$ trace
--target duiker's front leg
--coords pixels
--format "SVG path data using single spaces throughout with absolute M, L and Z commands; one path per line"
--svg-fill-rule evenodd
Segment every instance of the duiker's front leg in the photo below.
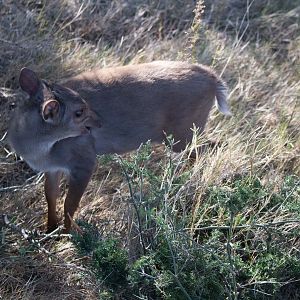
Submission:
M 77 168 L 71 172 L 69 182 L 69 189 L 66 198 L 64 206 L 64 215 L 65 219 L 64 220 L 65 232 L 68 234 L 71 228 L 71 223 L 70 216 L 72 219 L 75 212 L 78 207 L 80 200 L 87 186 L 93 171 L 94 165 L 87 166 L 83 169 Z
M 59 185 L 62 174 L 61 172 L 46 172 L 45 175 L 45 187 L 44 185 L 45 194 L 48 206 L 48 212 L 47 231 L 48 233 L 53 231 L 53 230 L 57 228 L 56 202 L 57 199 L 60 195 L 60 190 Z

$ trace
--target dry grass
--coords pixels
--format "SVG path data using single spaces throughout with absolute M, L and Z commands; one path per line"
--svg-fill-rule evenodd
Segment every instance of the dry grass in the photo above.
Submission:
M 90 68 L 164 59 L 185 59 L 211 65 L 224 77 L 230 88 L 230 101 L 234 115 L 230 120 L 213 111 L 205 134 L 201 138 L 201 142 L 210 139 L 222 142 L 220 147 L 202 154 L 193 165 L 184 162 L 177 172 L 182 173 L 187 169 L 191 172 L 189 179 L 172 200 L 179 201 L 183 213 L 190 216 L 188 231 L 194 236 L 203 225 L 224 226 L 224 218 L 220 210 L 214 218 L 208 219 L 215 207 L 206 203 L 207 187 L 220 186 L 227 180 L 246 175 L 258 175 L 263 183 L 274 185 L 274 194 L 286 176 L 293 174 L 300 176 L 300 79 L 299 61 L 300 57 L 299 8 L 296 1 L 258 1 L 222 0 L 217 7 L 213 1 L 206 1 L 205 14 L 193 19 L 194 1 L 167 0 L 163 1 L 132 0 L 128 1 L 83 1 L 83 5 L 75 1 L 24 1 L 5 2 L 0 8 L 0 132 L 4 136 L 12 106 L 22 99 L 23 95 L 19 92 L 17 80 L 20 68 L 26 65 L 33 68 L 45 79 L 57 80 Z M 27 240 L 19 233 L 2 225 L 0 252 L 0 298 L 11 299 L 97 299 L 103 287 L 88 268 L 88 258 L 80 257 L 68 238 L 58 241 L 54 239 L 47 240 L 38 245 Z M 117 161 L 101 159 L 78 211 L 78 218 L 97 224 L 103 236 L 108 236 L 112 233 L 123 240 L 124 247 L 129 247 L 131 252 L 139 251 L 126 238 L 128 234 L 128 223 L 133 213 L 128 201 L 129 195 L 128 184 Z M 46 204 L 43 198 L 43 178 L 29 169 L 26 164 L 10 154 L 4 139 L 0 149 L 0 212 L 9 216 L 10 220 L 20 228 L 45 230 Z M 267 207 L 268 203 L 259 203 L 241 214 L 240 219 L 258 223 L 276 222 L 299 217 L 280 206 L 264 211 L 260 205 Z M 166 159 L 163 147 L 156 147 L 149 164 L 154 171 L 159 173 L 158 164 Z M 265 241 L 265 231 L 258 228 L 253 238 L 257 243 Z M 284 224 L 281 229 L 287 236 L 293 229 L 299 229 L 299 224 Z M 295 237 L 289 241 L 292 250 L 299 248 L 299 241 Z M 58 213 L 62 216 L 62 202 Z M 63 187 L 62 198 L 66 194 Z M 187 203 L 180 202 L 183 197 Z

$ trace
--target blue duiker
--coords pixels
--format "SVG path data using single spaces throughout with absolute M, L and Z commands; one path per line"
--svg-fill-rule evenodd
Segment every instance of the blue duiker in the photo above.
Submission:
M 92 174 L 96 161 L 96 155 L 115 153 L 121 154 L 138 148 L 140 144 L 150 140 L 155 143 L 160 143 L 171 133 L 176 142 L 172 149 L 177 152 L 183 150 L 192 139 L 193 133 L 191 129 L 194 123 L 202 133 L 215 99 L 218 109 L 226 115 L 231 115 L 226 101 L 227 91 L 225 83 L 209 68 L 201 65 L 167 61 L 157 61 L 157 62 L 101 69 L 83 73 L 71 78 L 60 84 L 51 83 L 41 79 L 31 70 L 25 67 L 21 70 L 19 81 L 21 88 L 30 96 L 20 104 L 9 124 L 8 140 L 12 148 L 34 169 L 45 173 L 45 194 L 48 205 L 48 232 L 53 231 L 57 226 L 56 201 L 60 194 L 59 183 L 63 174 L 69 178 L 69 188 L 64 205 L 64 222 L 65 232 L 70 232 L 71 221 Z

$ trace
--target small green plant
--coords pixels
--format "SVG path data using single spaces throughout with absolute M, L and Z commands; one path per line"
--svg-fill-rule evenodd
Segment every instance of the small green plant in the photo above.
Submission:
M 81 255 L 91 255 L 91 266 L 97 277 L 102 283 L 110 289 L 117 290 L 126 283 L 128 260 L 128 256 L 126 250 L 122 249 L 118 241 L 113 238 L 102 239 L 100 234 L 96 226 L 80 220 L 78 224 L 83 231 L 79 233 L 75 231 L 72 235 L 72 239 L 78 250 Z
M 110 154 L 103 154 L 105 155 L 98 156 L 98 161 L 101 166 L 106 165 L 114 161 L 114 155 Z
M 110 238 L 105 240 L 98 242 L 93 252 L 92 260 L 92 264 L 95 271 L 99 279 L 105 282 L 105 285 L 117 289 L 123 286 L 127 283 L 127 276 L 128 256 L 126 251 L 119 246 L 119 242 L 115 239 Z
M 73 232 L 72 235 L 72 240 L 73 242 L 76 246 L 80 254 L 84 255 L 89 254 L 91 254 L 93 251 L 97 246 L 101 239 L 101 237 L 97 227 L 92 224 L 90 224 L 81 220 L 77 222 L 80 227 L 83 231 L 81 233 L 77 232 Z

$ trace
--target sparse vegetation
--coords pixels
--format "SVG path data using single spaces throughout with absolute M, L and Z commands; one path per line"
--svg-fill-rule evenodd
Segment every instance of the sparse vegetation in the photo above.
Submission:
M 140 147 L 138 151 L 121 156 L 110 155 L 99 157 L 99 165 L 81 204 L 77 223 L 82 232 L 58 238 L 58 234 L 46 236 L 37 230 L 44 231 L 46 204 L 43 198 L 42 176 L 33 172 L 21 160 L 10 154 L 5 139 L 1 139 L 0 158 L 0 213 L 6 215 L 0 223 L 0 298 L 7 299 L 276 299 L 300 299 L 300 257 L 299 253 L 300 213 L 300 121 L 300 68 L 299 2 L 295 0 L 283 1 L 256 0 L 252 1 L 235 0 L 209 1 L 180 0 L 150 1 L 146 0 L 114 1 L 23 1 L 4 2 L 0 8 L 0 75 L 1 135 L 5 135 L 10 112 L 23 96 L 19 93 L 17 80 L 20 68 L 25 65 L 33 68 L 46 79 L 57 80 L 90 68 L 163 59 L 186 60 L 212 65 L 224 78 L 230 89 L 230 102 L 234 115 L 230 120 L 213 111 L 205 134 L 195 137 L 192 148 L 209 140 L 217 141 L 216 146 L 201 153 L 193 163 L 188 158 L 190 148 L 180 154 L 172 154 L 172 138 L 168 146 L 153 147 L 149 144 Z

